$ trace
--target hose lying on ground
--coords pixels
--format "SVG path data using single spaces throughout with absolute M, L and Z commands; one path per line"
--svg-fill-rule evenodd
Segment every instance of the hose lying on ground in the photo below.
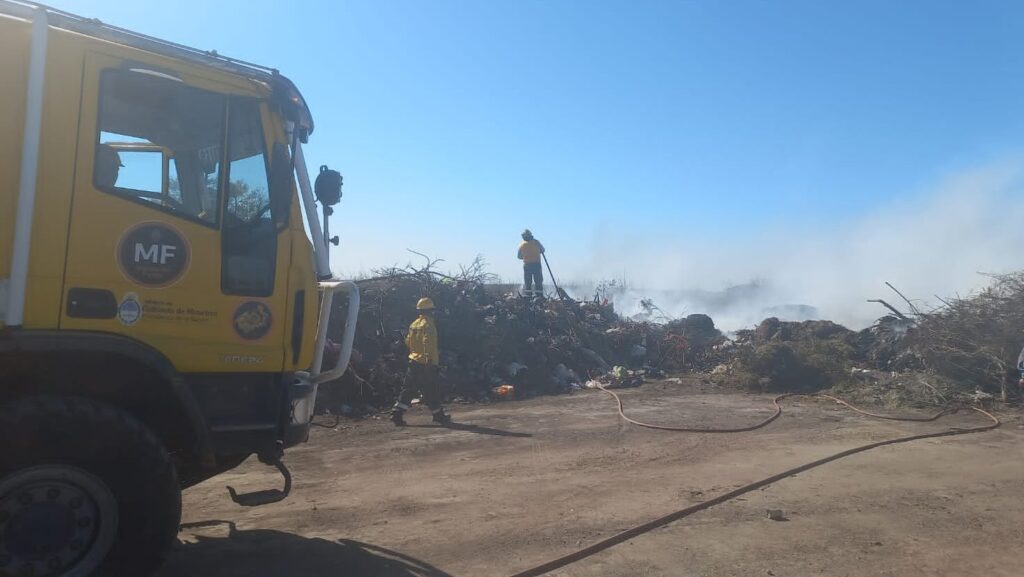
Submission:
M 996 416 L 978 407 L 969 407 L 993 421 L 982 426 L 906 436 L 872 443 L 849 449 L 787 470 L 728 492 L 711 499 L 668 514 L 631 528 L 579 550 L 517 573 L 511 577 L 536 577 L 586 558 L 645 533 L 706 509 L 767 486 L 786 478 L 849 456 L 884 446 L 932 438 L 969 434 L 992 430 L 1000 426 L 1001 422 Z M 772 416 L 759 423 L 749 427 L 722 429 L 708 429 L 660 426 L 636 421 L 625 415 L 621 398 L 614 391 L 598 386 L 604 391 L 614 397 L 618 405 L 619 415 L 628 422 L 643 427 L 661 430 L 683 432 L 718 433 L 751 431 L 763 427 L 778 418 L 782 411 L 780 401 L 788 397 L 802 395 L 786 394 L 777 396 L 772 401 L 775 411 Z M 814 396 L 830 399 L 858 413 L 872 417 L 896 421 L 931 422 L 953 411 L 948 408 L 931 417 L 897 417 L 875 414 L 860 409 L 836 397 L 822 394 Z

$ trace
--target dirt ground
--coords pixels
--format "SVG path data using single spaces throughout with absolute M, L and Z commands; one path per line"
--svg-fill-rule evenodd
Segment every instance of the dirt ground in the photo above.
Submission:
M 292 495 L 282 503 L 247 510 L 229 502 L 225 485 L 249 491 L 278 485 L 273 471 L 253 461 L 187 491 L 181 542 L 159 577 L 505 576 L 568 552 L 629 527 L 791 467 L 854 446 L 901 435 L 984 423 L 980 416 L 961 413 L 927 425 L 869 420 L 827 402 L 804 399 L 786 401 L 784 416 L 761 431 L 723 435 L 670 433 L 633 427 L 618 419 L 611 398 L 597 390 L 571 395 L 489 405 L 454 406 L 451 411 L 462 426 L 449 429 L 431 426 L 425 409 L 411 412 L 409 428 L 396 430 L 386 420 L 343 421 L 336 430 L 315 428 L 310 443 L 289 452 L 286 460 L 296 478 Z M 736 576 L 1019 576 L 1024 565 L 1024 423 L 1019 412 L 1007 412 L 998 431 L 880 448 L 823 466 L 651 532 L 550 575 L 643 577 Z M 747 424 L 770 414 L 769 397 L 716 391 L 694 382 L 662 382 L 621 393 L 632 417 L 665 424 L 716 426 Z M 788 521 L 769 521 L 766 509 L 782 509 Z

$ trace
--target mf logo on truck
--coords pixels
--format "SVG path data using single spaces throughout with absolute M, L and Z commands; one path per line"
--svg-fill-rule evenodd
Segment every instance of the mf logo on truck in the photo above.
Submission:
M 124 275 L 132 281 L 142 286 L 153 288 L 167 287 L 175 283 L 187 270 L 190 260 L 189 246 L 181 233 L 164 223 L 151 222 L 138 225 L 125 232 L 122 236 L 117 249 L 118 263 Z

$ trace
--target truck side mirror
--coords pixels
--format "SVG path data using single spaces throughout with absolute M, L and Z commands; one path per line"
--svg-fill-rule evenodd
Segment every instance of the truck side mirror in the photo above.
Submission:
M 293 188 L 293 168 L 287 146 L 281 143 L 275 143 L 272 152 L 269 183 L 270 189 L 270 199 L 272 214 L 279 229 L 287 225 L 291 207 Z
M 316 179 L 314 187 L 316 197 L 325 207 L 329 207 L 338 204 L 342 196 L 343 177 L 338 171 L 332 170 L 323 164 Z

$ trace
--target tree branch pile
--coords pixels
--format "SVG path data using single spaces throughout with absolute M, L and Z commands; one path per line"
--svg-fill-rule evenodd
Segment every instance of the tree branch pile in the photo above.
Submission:
M 861 393 L 876 400 L 897 403 L 944 403 L 955 398 L 972 400 L 992 395 L 1008 402 L 1017 379 L 1016 361 L 1024 339 L 1024 272 L 992 276 L 992 284 L 980 292 L 967 297 L 940 299 L 941 306 L 927 311 L 887 282 L 904 303 L 907 313 L 881 299 L 871 300 L 891 311 L 869 328 L 856 333 L 829 321 L 784 322 L 774 318 L 764 320 L 755 330 L 738 331 L 735 357 L 729 365 L 730 372 L 751 389 L 776 392 L 811 391 L 838 386 L 851 393 Z
M 711 318 L 697 313 L 677 320 L 662 313 L 657 322 L 622 319 L 601 296 L 585 301 L 553 299 L 537 301 L 487 290 L 495 281 L 482 258 L 448 273 L 439 271 L 442 261 L 417 253 L 424 263 L 376 270 L 373 277 L 359 282 L 363 296 L 352 363 L 342 380 L 322 386 L 318 407 L 335 412 L 369 412 L 390 406 L 403 384 L 407 362 L 404 338 L 420 296 L 434 299 L 441 347 L 442 380 L 448 397 L 472 401 L 488 400 L 497 385 L 514 385 L 516 397 L 569 392 L 619 366 L 658 374 L 662 371 L 725 374 L 732 380 L 759 391 L 811 391 L 840 386 L 879 402 L 932 404 L 989 393 L 1008 401 L 1016 376 L 1015 363 L 1024 338 L 1024 273 L 993 276 L 990 287 L 967 298 L 940 299 L 941 307 L 926 311 L 891 286 L 908 308 L 906 313 L 888 302 L 876 300 L 890 312 L 870 328 L 857 332 L 828 321 L 785 322 L 772 317 L 728 340 L 716 329 Z M 333 314 L 343 316 L 348 303 L 340 299 Z M 329 335 L 336 343 L 342 336 L 335 331 Z M 652 314 L 661 310 L 648 301 Z
M 943 304 L 935 310 L 913 314 L 914 325 L 908 330 L 906 348 L 919 358 L 924 368 L 956 384 L 961 389 L 996 394 L 1003 402 L 1010 401 L 1012 386 L 1017 380 L 1016 361 L 1024 340 L 1024 271 L 1010 274 L 991 275 L 992 283 L 979 293 L 963 298 L 940 299 Z
M 448 397 L 474 401 L 489 399 L 495 386 L 513 384 L 517 397 L 569 392 L 618 366 L 657 372 L 661 370 L 689 370 L 713 365 L 706 351 L 725 340 L 708 316 L 694 315 L 665 325 L 622 319 L 608 302 L 553 299 L 533 301 L 515 294 L 495 295 L 485 288 L 494 281 L 482 259 L 451 273 L 438 270 L 442 261 L 421 255 L 424 264 L 376 270 L 371 278 L 359 281 L 362 297 L 353 358 L 348 373 L 338 381 L 321 386 L 318 406 L 337 413 L 343 405 L 358 413 L 390 406 L 402 386 L 407 364 L 404 337 L 411 321 L 416 317 L 415 302 L 426 295 L 435 301 L 443 380 Z M 332 314 L 343 317 L 348 303 L 339 297 Z M 340 343 L 340 323 L 332 323 L 331 339 Z

